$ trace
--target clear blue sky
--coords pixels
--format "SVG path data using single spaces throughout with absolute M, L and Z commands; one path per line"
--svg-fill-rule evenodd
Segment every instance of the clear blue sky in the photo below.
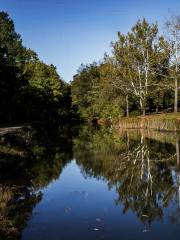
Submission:
M 116 31 L 126 32 L 132 27 L 139 18 L 146 17 L 150 22 L 158 20 L 161 24 L 168 15 L 168 9 L 176 13 L 180 12 L 180 0 L 0 0 L 0 9 L 8 12 L 15 22 L 17 32 L 20 33 L 26 46 L 31 48 L 37 52 L 42 60 L 47 63 L 56 65 L 60 74 L 65 81 L 70 81 L 81 63 L 89 63 L 95 60 L 100 60 L 103 56 L 105 51 L 110 53 L 110 42 L 116 39 Z

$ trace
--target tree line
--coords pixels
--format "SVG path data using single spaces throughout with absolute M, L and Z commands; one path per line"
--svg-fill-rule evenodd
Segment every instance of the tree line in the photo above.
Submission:
M 15 30 L 14 22 L 6 12 L 0 12 L 0 123 L 9 123 L 33 121 L 52 121 L 57 120 L 63 122 L 75 118 L 75 110 L 73 109 L 71 97 L 71 90 L 70 85 L 64 82 L 58 74 L 55 66 L 46 64 L 38 58 L 37 53 L 30 49 L 26 48 L 23 44 L 21 37 Z
M 136 115 L 162 111 L 171 111 L 178 112 L 178 105 L 179 101 L 178 96 L 180 68 L 180 16 L 173 16 L 166 23 L 166 36 L 159 33 L 159 27 L 157 23 L 150 23 L 145 19 L 139 20 L 126 35 L 118 31 L 117 41 L 111 43 L 112 51 L 111 55 L 105 54 L 103 60 L 99 62 L 81 66 L 70 84 L 65 83 L 58 74 L 55 66 L 46 64 L 40 60 L 36 52 L 24 46 L 21 37 L 15 30 L 14 22 L 6 12 L 0 12 L 0 123 L 6 123 L 40 121 L 54 121 L 65 122 L 75 120 L 80 115 L 84 118 L 89 118 L 95 115 L 98 115 L 103 118 Z
M 162 111 L 171 111 L 178 112 L 178 104 L 179 102 L 178 95 L 180 71 L 180 16 L 172 16 L 165 24 L 166 34 L 160 34 L 158 23 L 150 23 L 144 18 L 138 21 L 127 34 L 117 32 L 117 41 L 111 43 L 112 55 L 105 54 L 103 60 L 97 63 L 95 62 L 86 66 L 82 64 L 77 73 L 73 78 L 72 84 L 72 92 L 73 102 L 79 106 L 79 112 L 84 118 L 88 118 L 97 115 L 101 117 L 111 117 L 143 115 L 150 113 Z

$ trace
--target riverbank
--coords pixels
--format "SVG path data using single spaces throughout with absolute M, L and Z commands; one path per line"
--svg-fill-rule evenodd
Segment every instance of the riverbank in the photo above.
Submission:
M 151 129 L 161 131 L 174 131 L 172 132 L 180 131 L 180 113 L 164 113 L 166 114 L 161 114 L 142 116 L 135 117 L 123 118 L 119 119 L 115 124 L 115 127 L 121 129 Z

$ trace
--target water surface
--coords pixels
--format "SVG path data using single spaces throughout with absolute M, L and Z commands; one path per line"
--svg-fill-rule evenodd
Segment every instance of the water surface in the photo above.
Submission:
M 26 128 L 18 132 L 9 134 L 1 138 L 0 153 L 0 221 L 1 225 L 0 230 L 2 239 L 44 240 L 99 239 L 179 239 L 180 231 L 180 197 L 179 138 L 178 134 L 143 131 L 132 131 L 116 133 L 107 128 L 98 130 L 85 127 L 76 132 L 61 128 L 50 130 L 39 128 Z

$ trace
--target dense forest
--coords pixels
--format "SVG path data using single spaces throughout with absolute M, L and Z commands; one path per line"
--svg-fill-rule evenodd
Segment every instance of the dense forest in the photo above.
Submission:
M 178 84 L 180 73 L 180 16 L 172 16 L 165 24 L 166 31 L 163 35 L 159 34 L 159 27 L 157 23 L 150 23 L 145 19 L 139 20 L 126 35 L 118 31 L 117 41 L 111 43 L 112 51 L 110 55 L 105 54 L 104 59 L 100 62 L 87 65 L 81 65 L 72 82 L 72 90 L 73 102 L 79 106 L 79 111 L 82 116 L 87 119 L 92 116 L 98 116 L 101 118 L 118 118 L 122 116 L 132 116 L 143 115 L 153 113 L 172 111 L 178 112 Z
M 20 35 L 16 33 L 14 23 L 6 12 L 0 12 L 0 90 L 0 123 L 11 123 L 39 121 L 45 121 L 43 120 L 54 122 L 54 121 L 63 122 L 71 120 L 75 117 L 75 111 L 73 110 L 71 98 L 71 86 L 64 82 L 58 74 L 55 66 L 46 64 L 39 59 L 36 53 L 32 50 L 28 49 L 24 46 Z

